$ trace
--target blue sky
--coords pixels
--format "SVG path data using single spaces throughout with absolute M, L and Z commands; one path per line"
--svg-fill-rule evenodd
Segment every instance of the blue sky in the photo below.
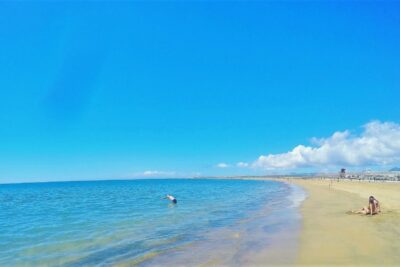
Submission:
M 349 130 L 353 139 L 363 138 L 367 129 L 361 127 L 376 120 L 394 132 L 394 138 L 400 119 L 400 3 L 391 2 L 267 3 L 202 2 L 188 3 L 22 3 L 0 2 L 0 182 L 124 178 L 144 175 L 164 176 L 247 174 L 261 174 L 279 171 L 313 170 L 327 167 L 307 164 L 288 165 L 283 169 L 272 164 L 258 168 L 257 161 L 261 155 L 278 155 L 290 151 L 300 144 L 311 145 L 310 138 L 330 138 L 335 132 Z M 397 165 L 398 147 L 394 147 L 392 158 L 385 161 L 334 161 L 340 165 L 364 167 L 380 164 Z M 236 168 L 237 162 L 245 162 L 248 168 Z

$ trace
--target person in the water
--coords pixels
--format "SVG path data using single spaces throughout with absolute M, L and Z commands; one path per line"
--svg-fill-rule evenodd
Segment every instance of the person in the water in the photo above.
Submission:
M 177 200 L 174 196 L 170 195 L 167 195 L 165 198 L 170 200 L 173 204 L 177 204 Z

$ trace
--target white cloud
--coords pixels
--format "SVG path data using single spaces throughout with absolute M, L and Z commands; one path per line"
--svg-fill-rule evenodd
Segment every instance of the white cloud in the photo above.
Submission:
M 312 138 L 311 143 L 315 146 L 310 146 L 298 145 L 287 153 L 262 155 L 252 164 L 253 167 L 267 169 L 291 169 L 305 167 L 347 166 L 362 166 L 383 165 L 400 163 L 400 124 L 389 122 L 372 121 L 363 126 L 363 132 L 358 135 L 352 135 L 350 131 L 336 132 L 330 137 L 320 139 Z
M 124 175 L 118 176 L 122 179 L 126 179 L 145 178 L 182 178 L 197 177 L 202 176 L 202 172 L 185 172 L 169 171 L 151 170 L 147 170 L 145 171 L 132 173 L 128 173 Z
M 249 166 L 249 163 L 243 162 L 239 162 L 235 165 L 240 168 L 245 168 Z
M 142 176 L 147 177 L 172 177 L 176 175 L 176 173 L 174 172 L 161 171 L 153 170 L 148 170 L 141 173 Z
M 227 168 L 230 166 L 228 164 L 224 163 L 220 163 L 216 165 L 218 168 Z

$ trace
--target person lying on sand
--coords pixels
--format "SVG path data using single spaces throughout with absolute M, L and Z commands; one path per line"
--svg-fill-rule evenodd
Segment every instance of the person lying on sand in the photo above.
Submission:
M 375 198 L 372 196 L 370 196 L 369 199 L 369 203 L 368 207 L 363 207 L 361 210 L 357 211 L 353 211 L 353 213 L 363 214 L 368 215 L 368 214 L 372 215 L 379 214 L 377 213 L 381 212 L 380 205 L 379 201 Z

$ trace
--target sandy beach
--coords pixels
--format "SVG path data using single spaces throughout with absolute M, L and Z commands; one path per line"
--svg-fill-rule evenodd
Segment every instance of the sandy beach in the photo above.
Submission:
M 308 266 L 312 265 L 323 266 L 335 265 L 348 266 L 400 266 L 400 183 L 351 181 L 332 181 L 328 180 L 292 178 L 283 180 L 302 186 L 307 192 L 308 196 L 301 206 L 301 213 L 303 217 L 303 223 L 300 238 L 300 245 L 297 266 Z M 349 214 L 348 211 L 358 209 L 367 205 L 370 194 L 374 196 L 381 202 L 382 213 L 374 216 L 355 214 Z

